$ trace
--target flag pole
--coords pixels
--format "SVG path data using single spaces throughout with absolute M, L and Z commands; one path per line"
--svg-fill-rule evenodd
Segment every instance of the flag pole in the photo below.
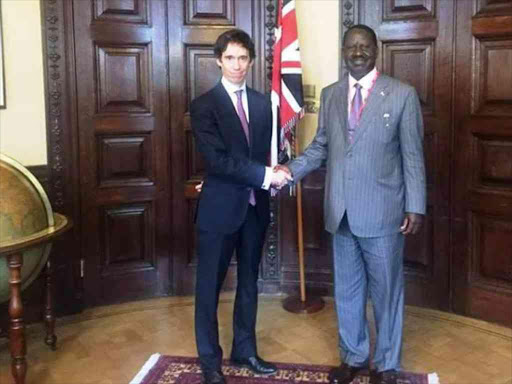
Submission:
M 302 202 L 302 192 L 301 183 L 300 180 L 297 184 L 296 188 L 297 220 L 297 237 L 298 245 L 299 267 L 300 291 L 300 297 L 302 303 L 306 302 L 305 278 L 304 257 L 303 231 Z M 295 137 L 295 153 L 297 154 L 299 150 L 298 141 Z
M 299 274 L 300 298 L 296 296 L 290 296 L 283 301 L 283 306 L 287 311 L 295 313 L 302 313 L 311 314 L 319 311 L 324 308 L 325 303 L 321 297 L 312 295 L 306 296 L 306 285 L 304 255 L 303 226 L 302 193 L 301 182 L 299 181 L 296 185 L 296 199 L 297 221 L 297 240 L 299 264 Z M 294 152 L 297 156 L 299 152 L 299 145 L 297 135 L 294 135 Z

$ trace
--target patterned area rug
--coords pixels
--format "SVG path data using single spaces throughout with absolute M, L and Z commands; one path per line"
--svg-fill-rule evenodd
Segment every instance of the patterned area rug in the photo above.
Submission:
M 275 374 L 268 376 L 255 375 L 247 369 L 234 367 L 226 360 L 223 366 L 223 372 L 226 377 L 228 384 L 268 384 L 301 383 L 328 383 L 328 372 L 331 367 L 318 365 L 288 364 L 277 364 L 278 370 Z M 186 357 L 176 357 L 154 354 L 146 363 L 130 384 L 199 384 L 201 380 L 201 371 L 196 358 Z M 421 374 L 406 372 L 400 372 L 399 384 L 439 384 L 437 374 Z M 353 384 L 369 384 L 368 372 L 354 379 Z

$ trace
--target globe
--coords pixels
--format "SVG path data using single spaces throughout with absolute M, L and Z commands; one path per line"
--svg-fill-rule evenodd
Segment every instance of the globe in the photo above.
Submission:
M 4 246 L 33 238 L 43 231 L 54 225 L 54 216 L 47 195 L 39 182 L 26 168 L 12 158 L 0 153 L 0 246 Z M 21 288 L 23 289 L 30 285 L 46 264 L 52 244 L 46 244 L 23 251 L 22 281 Z M 0 257 L 0 303 L 8 300 L 10 296 L 9 287 L 9 273 L 6 257 Z

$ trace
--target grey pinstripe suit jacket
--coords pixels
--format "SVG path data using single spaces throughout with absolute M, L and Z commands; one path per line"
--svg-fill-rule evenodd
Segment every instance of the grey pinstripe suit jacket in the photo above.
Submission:
M 378 78 L 370 94 L 355 132 L 353 142 L 349 145 L 347 132 L 348 116 L 348 76 L 322 90 L 317 132 L 315 137 L 304 153 L 288 164 L 296 182 L 327 160 L 327 171 L 324 204 L 325 229 L 332 233 L 336 232 L 346 211 L 352 233 L 361 237 L 383 236 L 398 232 L 406 212 L 424 214 L 426 209 L 426 181 L 423 150 L 423 124 L 419 99 L 414 88 L 382 73 Z

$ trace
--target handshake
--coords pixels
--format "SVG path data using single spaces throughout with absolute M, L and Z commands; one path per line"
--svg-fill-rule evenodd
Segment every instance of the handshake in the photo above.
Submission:
M 276 189 L 279 190 L 286 185 L 291 181 L 293 181 L 293 178 L 291 172 L 287 166 L 283 165 L 274 165 L 271 181 L 271 186 Z M 202 181 L 194 187 L 198 193 L 202 191 L 203 181 Z
M 276 189 L 279 190 L 290 182 L 294 180 L 293 179 L 290 169 L 286 166 L 284 165 L 276 165 L 273 169 L 272 177 L 271 182 L 271 186 Z

